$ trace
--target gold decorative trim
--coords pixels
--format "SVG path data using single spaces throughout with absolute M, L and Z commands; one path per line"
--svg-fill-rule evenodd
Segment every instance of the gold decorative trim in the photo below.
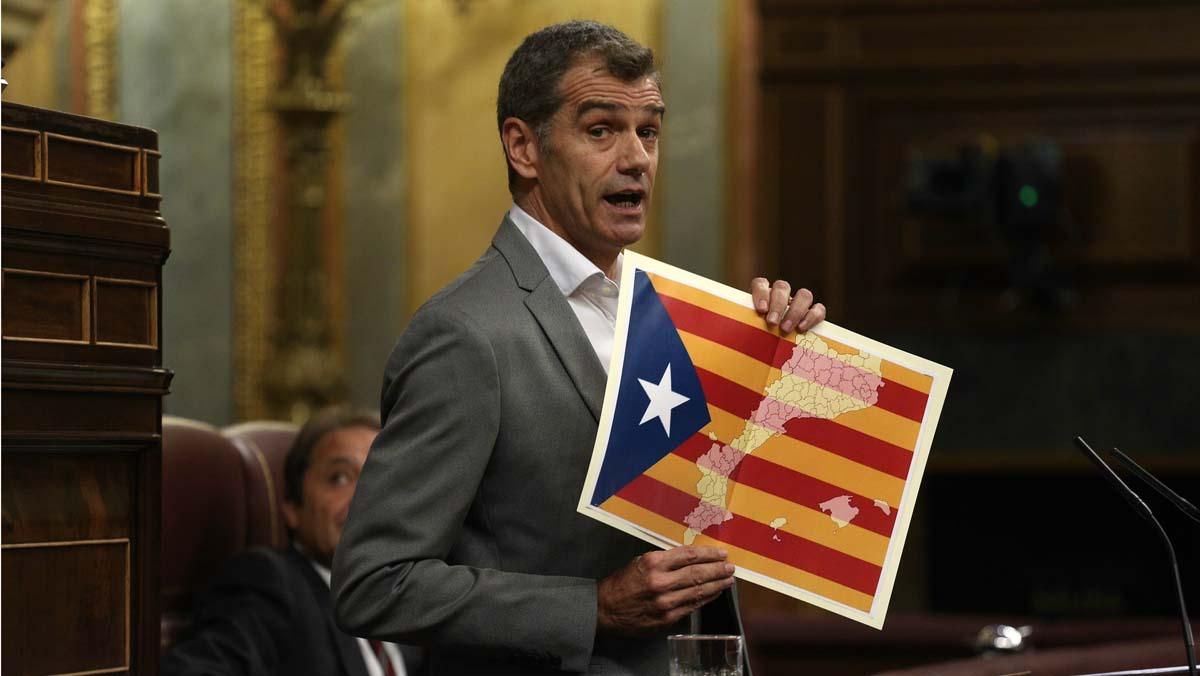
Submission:
M 130 670 L 131 645 L 132 640 L 131 621 L 131 552 L 130 538 L 113 538 L 109 539 L 100 539 L 65 541 L 57 541 L 5 544 L 0 544 L 0 549 L 7 550 L 56 548 L 78 546 L 124 545 L 125 561 L 125 618 L 125 658 L 123 666 L 103 668 L 92 670 L 58 673 L 49 676 L 83 676 L 87 675 L 126 672 Z
M 234 104 L 234 163 L 235 167 L 234 218 L 235 231 L 234 300 L 234 399 L 236 414 L 241 419 L 265 418 L 267 409 L 262 386 L 273 326 L 275 253 L 270 245 L 273 231 L 271 215 L 274 193 L 271 177 L 274 161 L 273 145 L 275 123 L 268 105 L 276 64 L 272 27 L 260 3 L 250 0 L 236 0 L 234 8 L 235 99 Z
M 47 132 L 42 135 L 43 182 L 49 184 L 116 194 L 140 196 L 142 192 L 142 183 L 141 170 L 143 162 L 141 158 L 142 149 L 137 147 L 114 144 L 83 138 Z M 133 158 L 133 173 L 130 189 L 119 189 L 74 182 L 50 179 L 50 161 L 49 144 L 51 139 L 56 139 L 72 143 L 95 146 L 129 153 Z
M 116 102 L 115 91 L 116 72 L 115 61 L 116 47 L 115 43 L 118 13 L 117 0 L 84 0 L 83 14 L 84 66 L 86 93 L 86 115 L 111 120 L 116 117 Z
M 35 182 L 43 182 L 45 178 L 43 155 L 44 140 L 40 138 L 41 132 L 22 128 L 4 126 L 0 128 L 0 132 L 31 136 L 35 138 L 33 147 L 34 153 L 34 160 L 33 175 L 14 174 L 7 172 L 0 172 L 3 177 Z

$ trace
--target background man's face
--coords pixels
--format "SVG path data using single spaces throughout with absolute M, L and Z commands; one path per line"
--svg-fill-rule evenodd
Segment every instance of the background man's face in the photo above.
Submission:
M 568 69 L 558 86 L 564 102 L 552 119 L 547 146 L 540 149 L 538 180 L 551 223 L 546 224 L 592 260 L 612 255 L 642 238 L 658 160 L 658 137 L 665 108 L 658 84 L 650 76 L 627 83 L 609 74 L 598 60 L 589 60 Z
M 303 504 L 285 503 L 283 512 L 288 526 L 292 529 L 294 538 L 312 558 L 326 566 L 331 564 L 334 551 L 341 536 L 357 481 L 371 445 L 378 432 L 368 427 L 356 426 L 338 429 L 325 435 L 313 449 L 302 487 Z

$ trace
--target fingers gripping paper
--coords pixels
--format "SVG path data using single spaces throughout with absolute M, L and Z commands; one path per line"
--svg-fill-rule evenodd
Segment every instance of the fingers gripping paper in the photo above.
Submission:
M 952 370 L 824 322 L 804 334 L 783 335 L 769 328 L 752 307 L 750 295 L 631 252 L 624 253 L 615 342 L 600 427 L 578 511 L 664 548 L 685 544 L 716 545 L 727 550 L 738 576 L 877 628 L 883 623 L 911 514 Z

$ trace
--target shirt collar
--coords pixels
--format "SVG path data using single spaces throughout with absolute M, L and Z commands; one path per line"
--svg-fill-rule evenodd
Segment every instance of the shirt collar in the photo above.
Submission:
M 308 555 L 307 551 L 298 543 L 293 543 L 293 547 L 304 556 L 327 585 L 331 585 L 331 573 L 330 569 L 324 566 Z
M 571 296 L 589 279 L 599 275 L 602 280 L 605 276 L 602 270 L 565 240 L 530 215 L 515 203 L 509 211 L 509 217 L 539 255 L 556 285 L 565 296 Z M 620 277 L 623 253 L 619 253 L 615 265 L 616 283 Z

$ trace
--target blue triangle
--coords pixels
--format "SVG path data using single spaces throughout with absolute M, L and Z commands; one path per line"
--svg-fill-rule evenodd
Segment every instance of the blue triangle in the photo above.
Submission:
M 605 457 L 591 501 L 594 506 L 599 505 L 651 467 L 711 421 L 706 400 L 692 360 L 652 283 L 644 271 L 636 270 L 632 306 L 628 325 L 622 375 Z M 669 363 L 672 375 L 672 390 L 690 399 L 672 410 L 669 437 L 658 417 L 641 424 L 649 399 L 638 379 L 659 383 Z

